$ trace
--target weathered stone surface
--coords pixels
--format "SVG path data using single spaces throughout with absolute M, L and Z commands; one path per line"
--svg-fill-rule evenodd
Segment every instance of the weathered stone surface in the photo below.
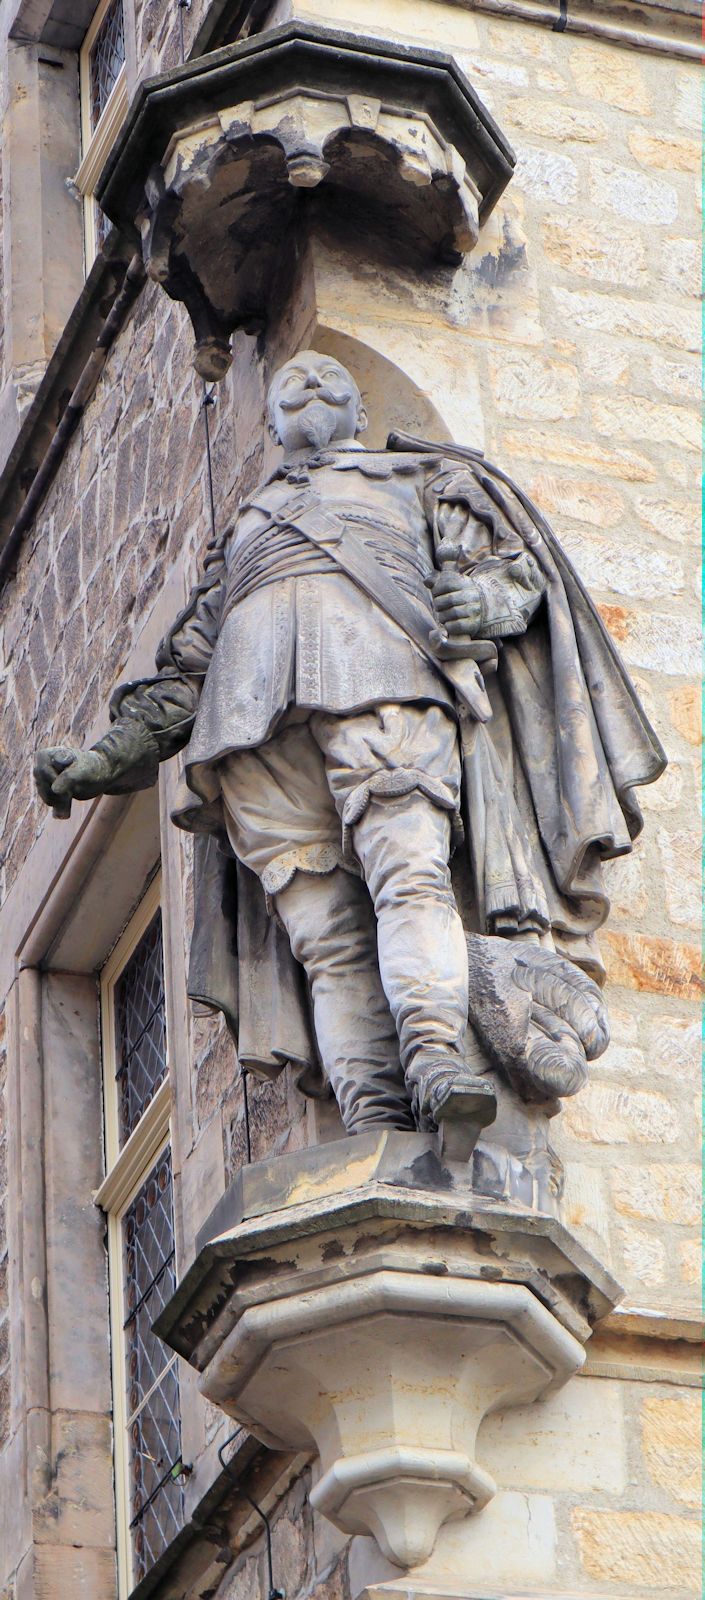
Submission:
M 696 1235 L 694 1239 L 680 1242 L 678 1246 L 678 1256 L 682 1278 L 685 1284 L 696 1289 L 702 1289 L 702 1247 L 700 1237 Z
M 699 245 L 694 239 L 669 239 L 664 242 L 660 256 L 660 276 L 668 287 L 678 292 L 697 297 L 702 291 L 702 269 Z
M 635 854 L 626 858 L 614 860 L 606 865 L 605 874 L 605 883 L 612 910 L 623 920 L 630 922 L 639 920 L 647 910 L 649 905 L 649 892 L 645 876 L 644 862 L 640 855 Z
M 701 1481 L 700 1437 L 701 1409 L 698 1395 L 690 1391 L 677 1391 L 670 1395 L 654 1395 L 647 1398 L 641 1407 L 642 1444 L 647 1470 L 654 1483 L 683 1505 L 696 1507 L 700 1504 Z
M 684 770 L 677 761 L 671 760 L 668 767 L 659 782 L 660 793 L 657 798 L 656 790 L 647 788 L 642 796 L 641 807 L 647 811 L 656 811 L 660 814 L 673 810 L 679 806 L 683 795 L 684 781 Z
M 679 74 L 676 78 L 675 87 L 676 95 L 674 113 L 674 121 L 679 128 L 692 129 L 699 135 L 702 125 L 702 86 L 698 71 L 694 69 L 690 72 Z
M 540 1412 L 523 1407 L 486 1419 L 481 1431 L 482 1448 L 489 1468 L 503 1485 L 546 1493 L 561 1490 L 568 1477 L 574 1493 L 622 1494 L 627 1478 L 622 1397 L 617 1383 L 598 1387 L 599 1380 L 582 1377 L 543 1403 Z
M 630 382 L 631 362 L 631 351 L 627 348 L 601 341 L 592 341 L 580 351 L 584 372 L 594 386 L 624 387 Z
M 702 993 L 700 952 L 696 946 L 676 942 L 663 938 L 638 934 L 626 934 L 607 931 L 600 936 L 609 976 L 612 982 L 651 993 L 660 993 L 697 1001 Z
M 519 150 L 514 182 L 518 188 L 533 200 L 537 200 L 552 205 L 568 206 L 576 201 L 578 193 L 578 171 L 571 157 L 525 146 Z
M 568 477 L 542 471 L 530 480 L 529 489 L 532 496 L 544 509 L 547 515 L 559 518 L 569 517 L 599 528 L 612 528 L 621 520 L 625 507 L 624 497 L 613 487 L 596 479 Z M 601 554 L 608 550 L 614 553 L 607 541 L 601 543 Z M 584 574 L 586 582 L 593 583 L 594 579 Z M 588 549 L 591 542 L 586 540 L 584 548 Z M 612 573 L 608 570 L 606 574 L 612 580 Z
M 643 287 L 648 280 L 646 242 L 640 232 L 618 228 L 606 230 L 597 222 L 581 222 L 572 217 L 568 222 L 558 216 L 544 219 L 542 233 L 545 255 L 551 263 L 582 278 L 588 278 L 613 285 L 624 285 L 628 287 Z
M 561 540 L 591 592 L 609 592 L 630 598 L 653 601 L 682 591 L 684 582 L 682 562 L 670 551 L 650 551 L 648 561 L 644 560 L 643 551 L 626 544 L 617 531 L 606 539 L 590 533 L 570 532 Z M 608 485 L 587 479 L 584 484 L 565 484 L 565 497 L 560 488 L 557 496 L 564 501 L 563 515 L 570 515 L 578 520 L 604 527 L 620 523 L 625 510 L 624 503 L 617 491 Z M 619 613 L 614 619 L 615 629 L 619 632 L 621 617 Z
M 533 98 L 517 97 L 511 101 L 507 117 L 507 125 L 512 132 L 516 128 L 533 135 L 566 143 L 573 142 L 589 144 L 598 143 L 607 137 L 608 131 L 603 118 L 586 109 L 562 104 L 556 105 Z
M 673 1014 L 654 1017 L 652 1025 L 652 1064 L 672 1081 L 695 1081 L 699 1070 L 701 1051 L 701 1037 L 698 1018 Z
M 556 305 L 568 328 L 651 340 L 656 343 L 671 344 L 675 348 L 696 352 L 699 348 L 700 334 L 697 317 L 687 309 L 653 300 L 625 300 L 610 294 L 597 294 L 554 287 L 552 292 Z
M 546 430 L 531 430 L 524 433 L 508 432 L 505 436 L 506 445 L 512 456 L 522 460 L 528 458 L 534 465 L 536 461 L 548 461 L 591 469 L 602 475 L 608 474 L 628 482 L 654 482 L 658 475 L 656 466 L 644 456 L 630 450 L 617 450 L 600 445 L 597 450 L 593 441 L 580 438 L 572 438 L 559 429 Z
M 672 399 L 698 400 L 700 392 L 700 365 L 698 361 L 685 358 L 679 361 L 669 360 L 659 355 L 649 357 L 648 367 L 653 383 Z
M 666 1165 L 655 1163 L 642 1167 L 625 1166 L 614 1170 L 611 1176 L 612 1192 L 616 1208 L 622 1215 L 656 1222 L 661 1221 L 684 1225 L 696 1225 L 700 1217 L 701 1195 L 701 1181 L 699 1169 L 695 1164 L 675 1163 Z
M 490 363 L 494 396 L 498 408 L 502 415 L 525 418 L 529 420 L 557 420 L 561 417 L 577 415 L 580 404 L 580 385 L 577 369 L 573 365 L 563 362 L 542 360 L 536 355 L 514 355 L 498 353 L 491 357 Z
M 698 746 L 702 743 L 702 720 L 701 691 L 697 684 L 689 684 L 681 687 L 671 693 L 669 700 L 671 719 L 675 728 L 691 745 Z
M 699 412 L 695 409 L 658 403 L 639 393 L 630 395 L 597 397 L 591 402 L 596 431 L 609 437 L 662 441 L 693 450 L 699 450 L 701 428 Z
M 566 1103 L 563 1115 L 563 1129 L 570 1137 L 604 1145 L 631 1145 L 672 1144 L 679 1137 L 679 1120 L 675 1109 L 665 1095 L 646 1090 L 616 1089 L 592 1082 L 575 1100 Z
M 607 44 L 574 44 L 569 54 L 569 66 L 576 87 L 583 96 L 637 114 L 647 114 L 651 108 L 651 99 L 642 68 L 635 57 L 625 51 L 611 50 Z
M 679 830 L 672 833 L 661 827 L 656 836 L 663 866 L 668 910 L 671 921 L 679 927 L 699 928 L 701 919 L 701 835 L 690 830 Z
M 618 1230 L 623 1278 L 646 1289 L 657 1290 L 663 1287 L 667 1278 L 666 1255 L 665 1245 L 655 1232 L 649 1233 L 632 1225 L 623 1224 Z
M 607 627 L 621 647 L 626 661 L 634 667 L 673 676 L 690 676 L 698 670 L 700 650 L 700 631 L 697 622 L 679 617 L 677 623 L 674 616 L 666 613 L 641 613 L 620 606 L 600 604 L 599 608 Z
M 700 144 L 694 140 L 653 134 L 644 128 L 638 128 L 629 134 L 628 143 L 633 154 L 642 165 L 658 168 L 672 172 L 699 172 L 701 158 Z
M 583 1567 L 588 1576 L 595 1581 L 636 1586 L 637 1590 L 658 1591 L 664 1588 L 664 1574 L 668 1574 L 668 1587 L 696 1592 L 700 1561 L 700 1536 L 697 1521 L 658 1512 L 596 1511 L 578 1508 L 572 1512 L 571 1520 Z

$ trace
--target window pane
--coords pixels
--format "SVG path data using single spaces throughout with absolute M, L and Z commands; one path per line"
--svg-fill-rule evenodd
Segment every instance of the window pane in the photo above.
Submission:
M 167 1071 L 161 913 L 158 912 L 136 947 L 115 985 L 116 1053 L 118 1064 L 117 1077 L 119 1096 L 121 1146 L 133 1130 L 165 1076 Z
M 123 0 L 112 0 L 104 17 L 90 51 L 89 61 L 90 77 L 90 109 L 91 127 L 95 128 L 109 98 L 125 59 Z
M 128 1408 L 132 1415 L 170 1359 L 172 1353 L 150 1332 L 152 1324 L 174 1291 L 175 1277 L 172 1192 L 170 1150 L 166 1149 L 125 1214 L 123 1224 L 125 1273 L 126 1345 Z
M 151 1325 L 174 1290 L 175 1278 L 171 1164 L 171 1151 L 167 1148 L 160 1156 L 123 1218 L 126 1374 L 130 1476 L 130 1522 L 136 1583 L 147 1571 L 183 1524 L 183 1493 L 181 1481 L 171 1476 L 181 1457 L 178 1373 L 174 1355 L 151 1331 Z

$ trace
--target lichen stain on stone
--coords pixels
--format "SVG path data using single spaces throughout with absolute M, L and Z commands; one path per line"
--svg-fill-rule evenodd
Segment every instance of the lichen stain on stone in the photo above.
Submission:
M 327 1240 L 323 1245 L 321 1251 L 321 1261 L 327 1262 L 345 1257 L 346 1249 L 342 1241 L 339 1238 L 335 1237 Z
M 476 276 L 483 283 L 492 288 L 503 287 L 516 272 L 526 270 L 528 265 L 526 245 L 523 239 L 516 239 L 509 219 L 504 219 L 502 238 L 498 253 L 489 252 L 480 259 L 475 269 Z

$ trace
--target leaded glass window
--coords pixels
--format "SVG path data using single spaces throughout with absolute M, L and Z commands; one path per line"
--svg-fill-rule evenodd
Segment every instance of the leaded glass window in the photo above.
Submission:
M 126 1314 L 124 1325 L 129 1446 L 131 1461 L 130 1533 L 132 1542 L 135 1582 L 144 1576 L 183 1524 L 183 1490 L 180 1476 L 181 1446 L 177 1359 L 150 1329 L 175 1288 L 171 1153 L 166 1147 L 123 1217 L 123 1237 Z
M 152 1332 L 153 1323 L 174 1291 L 176 1280 L 162 926 L 156 880 L 117 946 L 101 977 L 103 1021 L 107 1172 L 99 1199 L 108 1216 L 113 1353 L 116 1489 L 118 1509 L 120 1588 L 121 1600 L 149 1571 L 183 1525 L 184 1501 L 177 1357 Z
M 123 0 L 112 0 L 102 18 L 89 52 L 90 111 L 91 129 L 95 128 L 106 106 L 125 60 L 125 46 Z
M 121 1145 L 132 1132 L 167 1073 L 161 913 L 159 910 L 115 983 L 115 1006 L 117 1078 L 119 1096 Z
M 95 192 L 101 172 L 127 115 L 129 97 L 126 64 L 124 0 L 99 0 L 79 52 L 81 119 L 81 160 L 73 181 L 83 198 L 85 250 L 85 268 L 87 274 L 103 246 L 112 225 L 97 203 Z

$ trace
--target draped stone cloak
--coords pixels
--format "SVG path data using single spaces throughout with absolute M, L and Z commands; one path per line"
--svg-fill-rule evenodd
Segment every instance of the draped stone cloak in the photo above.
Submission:
M 629 852 L 643 822 L 633 790 L 658 778 L 667 761 L 616 650 L 584 586 L 543 517 L 516 485 L 477 453 L 395 435 L 389 444 L 463 465 L 447 493 L 482 515 L 495 557 L 528 548 L 545 581 L 544 600 L 523 635 L 498 639 L 498 671 L 485 675 L 493 716 L 486 724 L 462 722 L 465 838 L 471 864 L 477 928 L 488 933 L 521 933 L 528 884 L 544 906 L 546 923 L 558 949 L 599 978 L 603 973 L 595 936 L 609 909 L 601 878 L 603 861 Z M 308 1093 L 323 1093 L 304 974 L 292 955 L 285 931 L 267 909 L 260 881 L 230 854 L 217 807 L 186 789 L 173 820 L 195 834 L 195 901 L 188 988 L 191 999 L 223 1013 L 243 1065 L 263 1076 L 274 1076 L 290 1060 L 301 1068 L 299 1083 Z M 171 678 L 176 699 L 179 676 L 170 643 L 188 615 L 188 606 L 163 642 L 157 660 L 163 692 Z M 134 685 L 123 685 L 113 697 L 110 716 L 123 722 Z M 218 612 L 214 601 L 211 636 L 203 639 L 204 660 L 212 649 Z M 209 571 L 196 594 L 214 592 L 214 571 Z M 221 554 L 217 546 L 206 561 L 215 570 Z

